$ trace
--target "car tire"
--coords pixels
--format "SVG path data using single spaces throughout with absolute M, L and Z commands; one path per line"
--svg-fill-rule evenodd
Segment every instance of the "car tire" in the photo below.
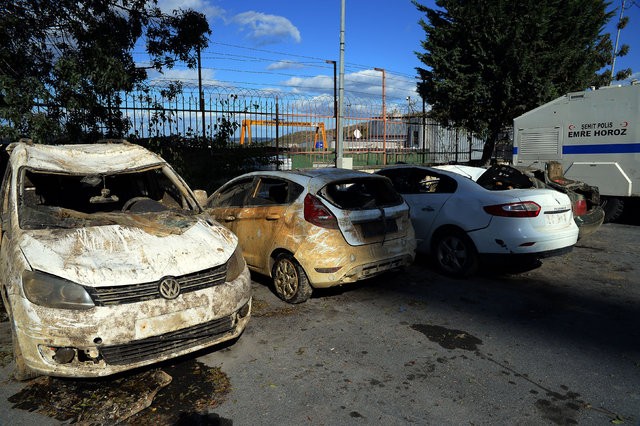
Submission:
M 478 267 L 478 253 L 471 239 L 463 232 L 456 230 L 447 230 L 439 234 L 436 238 L 433 251 L 438 268 L 446 274 L 455 277 L 468 277 L 477 271 Z
M 624 202 L 620 198 L 614 197 L 606 197 L 602 196 L 601 199 L 601 206 L 605 212 L 605 216 L 604 221 L 606 223 L 614 222 L 619 219 L 623 212 L 624 208 Z
M 272 270 L 272 276 L 276 294 L 284 301 L 290 303 L 295 304 L 304 302 L 309 299 L 312 293 L 312 288 L 309 283 L 306 273 L 296 260 L 289 254 L 283 253 L 276 257 Z
M 13 324 L 12 325 L 11 329 L 12 333 L 12 339 L 14 359 L 14 367 L 13 376 L 15 380 L 20 381 L 26 381 L 34 378 L 39 376 L 39 375 L 27 367 L 24 361 Z

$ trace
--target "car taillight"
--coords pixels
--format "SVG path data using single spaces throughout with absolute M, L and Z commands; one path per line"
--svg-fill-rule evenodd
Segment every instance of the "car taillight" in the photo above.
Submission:
M 497 205 L 485 206 L 484 210 L 488 213 L 495 216 L 510 217 L 537 217 L 542 208 L 537 203 L 530 201 L 526 201 L 524 202 L 510 203 Z
M 578 216 L 585 215 L 587 212 L 587 204 L 585 199 L 581 198 L 575 202 L 572 209 L 573 211 L 574 216 Z
M 315 196 L 311 194 L 307 194 L 304 200 L 304 216 L 305 220 L 317 226 L 329 229 L 337 229 L 338 227 L 337 219 L 333 213 Z

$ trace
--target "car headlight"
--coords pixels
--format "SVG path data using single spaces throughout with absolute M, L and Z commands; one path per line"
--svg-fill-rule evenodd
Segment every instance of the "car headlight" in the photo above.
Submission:
M 51 308 L 70 309 L 89 309 L 95 306 L 90 296 L 82 286 L 67 280 L 40 272 L 25 270 L 22 275 L 23 287 L 26 296 L 28 300 L 35 304 Z
M 227 263 L 226 283 L 235 280 L 243 271 L 246 265 L 239 243 L 233 254 Z

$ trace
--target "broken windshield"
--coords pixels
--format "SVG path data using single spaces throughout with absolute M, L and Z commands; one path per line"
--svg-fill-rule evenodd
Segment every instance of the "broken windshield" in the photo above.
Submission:
M 169 211 L 188 213 L 193 211 L 196 204 L 186 190 L 182 190 L 168 174 L 171 170 L 160 165 L 150 169 L 105 175 L 86 175 L 64 174 L 25 169 L 21 176 L 18 197 L 18 210 L 20 227 L 24 229 L 67 228 L 107 225 L 121 222 L 123 218 L 133 213 L 140 214 Z

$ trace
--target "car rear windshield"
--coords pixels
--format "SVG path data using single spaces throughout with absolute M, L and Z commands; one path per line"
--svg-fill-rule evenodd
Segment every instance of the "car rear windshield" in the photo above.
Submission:
M 402 204 L 403 200 L 401 196 L 395 191 L 387 179 L 367 178 L 357 178 L 346 180 L 333 182 L 323 187 L 320 192 L 321 196 L 337 207 L 347 210 L 362 210 L 394 206 Z

